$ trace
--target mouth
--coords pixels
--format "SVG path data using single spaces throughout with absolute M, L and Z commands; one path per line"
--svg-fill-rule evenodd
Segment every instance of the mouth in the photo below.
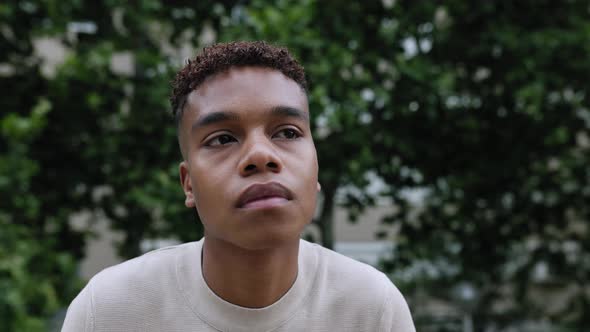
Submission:
M 254 184 L 246 188 L 239 197 L 237 204 L 237 208 L 248 209 L 269 208 L 279 206 L 284 204 L 293 199 L 291 191 L 284 186 L 276 182 L 272 182 L 264 184 Z

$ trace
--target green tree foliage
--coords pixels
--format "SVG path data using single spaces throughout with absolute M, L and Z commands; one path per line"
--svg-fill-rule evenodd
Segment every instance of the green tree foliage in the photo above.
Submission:
M 6 236 L 27 239 L 18 274 L 45 254 L 47 263 L 62 267 L 38 272 L 38 276 L 68 274 L 67 253 L 80 260 L 90 230 L 76 228 L 69 220 L 75 212 L 86 211 L 109 218 L 112 228 L 124 233 L 119 253 L 127 258 L 139 254 L 142 239 L 172 237 L 185 241 L 197 239 L 203 232 L 194 211 L 185 209 L 177 177 L 179 154 L 168 104 L 169 83 L 175 71 L 207 43 L 240 39 L 261 39 L 287 46 L 305 66 L 311 86 L 309 93 L 313 129 L 318 149 L 323 198 L 317 223 L 325 246 L 332 246 L 331 228 L 333 206 L 342 201 L 354 219 L 377 199 L 389 199 L 398 209 L 384 221 L 400 228 L 394 259 L 383 265 L 408 290 L 424 291 L 433 297 L 449 298 L 448 289 L 460 282 L 473 283 L 481 295 L 475 313 L 480 326 L 544 317 L 573 326 L 589 324 L 588 203 L 590 194 L 588 85 L 590 32 L 588 3 L 581 1 L 497 1 L 476 3 L 420 1 L 262 1 L 41 1 L 13 1 L 0 4 L 0 72 L 2 135 L 0 143 L 0 216 Z M 550 310 L 533 299 L 539 289 L 558 286 L 573 290 L 561 309 Z M 52 69 L 34 47 L 47 36 L 59 42 L 64 62 Z M 70 295 L 44 291 L 33 319 L 68 301 Z M 376 197 L 366 192 L 370 174 L 377 174 L 386 184 L 386 190 Z M 48 289 L 60 287 L 56 280 L 48 277 Z M 22 311 L 18 306 L 1 304 L 11 312 Z M 14 243 L 1 253 L 15 254 Z M 337 192 L 344 193 L 345 201 L 336 200 Z M 26 294 L 23 278 L 19 294 Z
M 379 175 L 389 187 L 383 194 L 399 209 L 384 222 L 401 227 L 394 260 L 384 264 L 400 280 L 421 288 L 433 296 L 454 300 L 449 289 L 462 281 L 474 285 L 480 296 L 474 307 L 478 328 L 543 317 L 575 327 L 588 324 L 589 298 L 587 292 L 590 266 L 588 260 L 588 231 L 584 224 L 589 218 L 590 175 L 588 165 L 590 117 L 586 77 L 590 74 L 588 4 L 582 0 L 563 3 L 528 1 L 517 3 L 501 1 L 474 6 L 458 1 L 438 5 L 434 2 L 386 1 L 365 3 L 330 1 L 279 2 L 270 8 L 264 1 L 254 1 L 240 12 L 239 32 L 229 36 L 243 36 L 247 26 L 248 37 L 279 41 L 294 50 L 305 65 L 312 84 L 310 96 L 321 166 L 321 180 L 328 188 L 325 195 L 345 186 L 366 187 L 368 169 Z M 353 215 L 376 198 L 359 192 L 348 195 L 345 204 Z M 560 299 L 565 305 L 548 309 L 539 298 L 556 289 L 576 289 Z M 322 217 L 330 217 L 328 208 Z
M 91 230 L 76 228 L 71 218 L 75 212 L 86 211 L 109 218 L 113 227 L 125 233 L 120 253 L 126 258 L 139 254 L 139 245 L 142 238 L 170 236 L 172 232 L 181 239 L 197 239 L 200 229 L 193 214 L 180 209 L 183 193 L 178 191 L 175 161 L 179 159 L 173 126 L 160 124 L 171 122 L 167 112 L 168 82 L 171 76 L 170 65 L 152 40 L 142 31 L 168 12 L 156 3 L 144 2 L 140 8 L 125 7 L 125 2 L 99 4 L 75 2 L 47 1 L 40 2 L 15 1 L 0 4 L 0 85 L 3 95 L 1 102 L 0 182 L 0 331 L 33 331 L 46 329 L 45 320 L 58 309 L 68 304 L 80 286 L 75 280 L 73 260 L 84 257 L 84 244 Z M 115 67 L 111 58 L 132 47 L 132 75 Z M 53 61 L 37 51 L 47 46 L 48 36 L 58 48 L 52 50 L 65 62 L 60 66 L 46 66 Z M 118 7 L 128 13 L 125 27 L 116 30 L 117 16 L 110 11 Z
M 590 297 L 587 291 L 590 274 L 588 231 L 590 187 L 589 156 L 590 111 L 588 106 L 590 63 L 590 31 L 588 2 L 582 1 L 560 3 L 545 1 L 494 1 L 472 6 L 460 1 L 418 6 L 409 2 L 399 2 L 386 16 L 396 28 L 390 38 L 397 42 L 384 48 L 391 49 L 400 41 L 406 52 L 390 59 L 396 73 L 383 77 L 376 72 L 372 77 L 391 80 L 393 87 L 386 95 L 387 107 L 370 107 L 372 116 L 371 131 L 376 133 L 370 143 L 377 172 L 390 186 L 388 194 L 401 209 L 386 220 L 401 226 L 396 259 L 388 264 L 389 269 L 426 263 L 435 269 L 418 269 L 411 278 L 435 289 L 461 281 L 469 281 L 479 289 L 481 298 L 475 310 L 479 321 L 547 316 L 551 320 L 579 326 L 589 324 Z M 565 304 L 559 309 L 550 309 L 533 294 L 556 286 L 578 290 L 562 299 Z M 423 195 L 419 204 L 412 204 L 407 193 L 418 189 Z
M 55 251 L 57 237 L 48 234 L 41 242 L 37 236 L 38 226 L 34 223 L 42 215 L 40 199 L 31 193 L 31 189 L 35 184 L 32 179 L 41 171 L 38 163 L 29 157 L 29 143 L 46 125 L 46 117 L 52 106 L 46 99 L 40 98 L 27 117 L 14 113 L 7 113 L 0 118 L 0 135 L 3 147 L 0 159 L 0 331 L 47 331 L 46 319 L 65 304 L 64 299 L 72 296 L 79 286 L 76 280 L 74 260 L 68 253 Z M 26 220 L 32 224 L 21 223 Z

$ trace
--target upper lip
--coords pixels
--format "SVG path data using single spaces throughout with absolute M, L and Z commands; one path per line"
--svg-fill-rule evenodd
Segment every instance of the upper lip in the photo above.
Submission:
M 275 197 L 281 197 L 286 199 L 291 200 L 293 196 L 291 191 L 281 184 L 276 182 L 271 182 L 269 183 L 259 184 L 255 184 L 251 185 L 244 190 L 239 197 L 237 205 L 240 208 L 249 203 L 250 202 L 266 198 Z

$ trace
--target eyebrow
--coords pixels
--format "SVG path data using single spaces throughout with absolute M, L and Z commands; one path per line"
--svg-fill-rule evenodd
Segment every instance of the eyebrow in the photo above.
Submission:
M 276 117 L 291 117 L 298 118 L 302 120 L 309 121 L 309 114 L 299 109 L 287 106 L 275 106 L 270 110 L 269 115 Z
M 227 121 L 239 121 L 240 117 L 237 113 L 230 111 L 214 111 L 202 116 L 195 122 L 193 124 L 191 128 L 191 132 L 194 132 L 200 128 Z M 306 121 L 309 121 L 309 115 L 308 113 L 296 108 L 288 106 L 276 106 L 271 108 L 267 115 L 273 117 L 291 117 Z
M 200 128 L 214 124 L 227 121 L 239 121 L 239 117 L 236 113 L 228 111 L 216 111 L 207 114 L 199 118 L 192 126 L 191 131 L 194 131 Z

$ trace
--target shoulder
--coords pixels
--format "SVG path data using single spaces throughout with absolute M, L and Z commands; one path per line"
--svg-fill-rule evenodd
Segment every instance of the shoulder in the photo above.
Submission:
M 175 274 L 175 262 L 178 257 L 195 246 L 196 242 L 192 242 L 184 244 L 162 248 L 147 253 L 143 255 L 105 269 L 100 272 L 93 277 L 90 282 L 95 290 L 99 290 L 103 287 L 114 287 L 118 286 L 122 287 L 135 286 L 139 286 L 143 284 L 151 284 L 161 282 Z
M 400 291 L 386 275 L 368 264 L 362 263 L 338 253 L 315 244 L 304 242 L 304 248 L 309 252 L 314 252 L 318 258 L 317 269 L 317 287 L 316 294 L 321 294 L 322 299 L 332 308 L 339 308 L 344 311 L 338 314 L 347 313 L 343 316 L 351 317 L 364 328 L 371 326 L 378 326 L 377 331 L 410 331 L 414 330 L 411 316 L 405 299 Z
M 197 254 L 199 242 L 193 242 L 176 246 L 160 249 L 103 270 L 93 277 L 69 306 L 62 331 L 88 331 L 109 329 L 114 326 L 118 326 L 118 330 L 137 330 L 149 320 L 153 323 L 165 304 L 173 304 L 181 296 L 178 288 L 176 267 L 178 259 L 189 259 Z
M 393 284 L 387 276 L 370 265 L 360 262 L 336 252 L 325 248 L 319 245 L 305 242 L 306 250 L 315 251 L 318 258 L 318 273 L 327 278 L 334 287 L 340 285 L 344 288 L 366 292 L 373 294 L 382 294 L 384 289 L 388 289 L 392 291 L 397 290 Z
M 197 242 L 190 242 L 185 244 L 159 249 L 103 270 L 97 274 L 89 281 L 84 290 L 70 306 L 78 306 L 84 301 L 86 307 L 91 309 L 92 315 L 103 316 L 116 316 L 132 310 L 138 312 L 144 312 L 156 304 L 179 296 L 176 267 L 178 259 L 196 251 Z

